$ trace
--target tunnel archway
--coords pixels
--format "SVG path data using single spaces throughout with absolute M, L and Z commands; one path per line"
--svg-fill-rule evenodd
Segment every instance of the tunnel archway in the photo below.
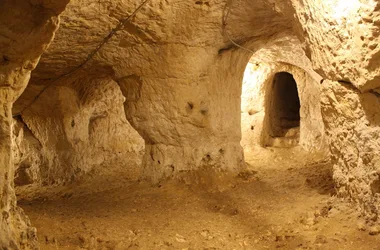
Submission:
M 320 110 L 319 95 L 319 83 L 314 77 L 298 67 L 279 63 L 269 63 L 252 61 L 247 66 L 244 77 L 242 90 L 241 103 L 241 125 L 242 137 L 241 144 L 244 149 L 245 156 L 256 155 L 263 148 L 269 147 L 288 148 L 299 146 L 304 150 L 311 152 L 323 150 L 325 141 L 323 124 Z
M 268 97 L 268 108 L 269 126 L 268 133 L 273 140 L 271 146 L 288 147 L 298 145 L 300 132 L 300 101 L 298 93 L 297 84 L 292 74 L 285 72 L 279 72 L 274 75 L 272 85 L 271 93 Z

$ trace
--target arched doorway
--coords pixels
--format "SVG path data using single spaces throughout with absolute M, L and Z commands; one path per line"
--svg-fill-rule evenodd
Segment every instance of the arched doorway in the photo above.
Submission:
M 267 97 L 270 100 L 267 100 L 267 113 L 269 120 L 269 127 L 268 131 L 270 140 L 269 139 L 268 146 L 281 147 L 290 147 L 298 145 L 300 133 L 300 101 L 298 93 L 297 84 L 293 77 L 293 75 L 287 72 L 279 72 L 274 75 L 271 92 Z

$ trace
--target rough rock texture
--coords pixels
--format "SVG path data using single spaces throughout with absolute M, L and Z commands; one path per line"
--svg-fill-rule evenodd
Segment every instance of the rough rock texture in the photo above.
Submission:
M 145 140 L 146 148 L 143 163 L 144 175 L 156 181 L 198 168 L 238 171 L 244 167 L 243 150 L 241 146 L 240 105 L 241 85 L 244 69 L 253 52 L 267 52 L 265 63 L 271 60 L 297 66 L 278 66 L 268 76 L 280 70 L 291 71 L 303 91 L 300 95 L 302 103 L 306 99 L 308 104 L 301 107 L 301 113 L 311 117 L 301 127 L 301 144 L 307 148 L 319 147 L 322 133 L 318 105 L 313 105 L 318 98 L 316 87 L 320 78 L 313 70 L 326 79 L 349 81 L 361 91 L 366 91 L 379 87 L 379 48 L 376 41 L 379 30 L 379 2 L 355 0 L 346 1 L 294 0 L 279 1 L 267 0 L 253 0 L 230 1 L 214 0 L 204 1 L 150 0 L 139 10 L 141 2 L 136 0 L 104 1 L 72 0 L 62 16 L 62 25 L 49 49 L 43 56 L 27 88 L 12 108 L 13 103 L 25 88 L 31 72 L 52 39 L 58 24 L 57 15 L 62 12 L 69 0 L 2 0 L 0 4 L 0 156 L 0 244 L 8 248 L 31 248 L 34 243 L 25 239 L 33 236 L 33 229 L 29 235 L 16 207 L 13 189 L 12 116 L 21 116 L 33 135 L 37 138 L 46 157 L 42 165 L 49 175 L 40 178 L 48 183 L 65 181 L 80 172 L 87 172 L 94 166 L 101 166 L 114 150 L 133 148 L 132 144 L 123 145 L 119 136 L 115 148 L 104 149 L 110 140 L 95 132 L 108 127 L 115 135 L 120 132 L 112 124 L 117 120 L 118 127 L 126 127 L 126 121 L 122 120 L 120 89 L 126 100 L 124 104 L 125 114 L 130 123 Z M 324 118 L 329 133 L 335 134 L 338 129 L 335 125 L 339 119 L 330 120 L 342 106 L 333 101 L 332 113 Z M 339 138 L 332 138 L 332 152 L 334 159 L 350 157 L 350 152 L 345 149 L 334 150 Z M 368 177 L 363 185 L 373 187 L 372 194 L 366 193 L 367 200 L 376 199 L 376 184 Z M 118 108 L 113 113 L 105 107 L 111 103 L 110 96 L 114 97 Z M 375 158 L 375 153 L 366 149 L 367 144 L 357 150 L 360 154 L 368 151 L 369 158 Z M 90 94 L 100 89 L 120 93 L 110 95 Z M 361 130 L 361 134 L 370 134 L 378 125 Z M 342 194 L 352 197 L 361 192 L 345 192 L 343 188 Z M 355 134 L 356 129 L 349 127 L 344 135 Z M 372 116 L 351 117 L 372 121 Z M 108 113 L 110 118 L 100 119 L 102 111 Z M 350 164 L 337 162 L 338 169 Z M 16 138 L 23 142 L 21 134 L 16 131 Z M 89 88 L 91 82 L 101 88 Z M 131 130 L 127 129 L 126 137 L 130 138 Z M 360 185 L 350 184 L 354 191 Z M 346 94 L 338 92 L 337 99 Z M 344 125 L 354 121 L 348 118 Z M 92 147 L 89 152 L 85 151 L 86 146 Z M 363 100 L 371 94 L 363 94 Z M 367 206 L 370 202 L 359 201 Z M 369 162 L 362 166 L 373 166 Z M 236 43 L 247 47 L 242 49 Z
M 224 170 L 240 170 L 244 165 L 242 149 L 240 145 L 240 119 L 239 112 L 242 75 L 250 53 L 243 50 L 236 50 L 223 31 L 223 19 L 226 9 L 225 1 L 199 2 L 177 2 L 149 1 L 133 18 L 118 30 L 84 67 L 92 74 L 103 74 L 118 82 L 126 98 L 125 109 L 127 117 L 136 130 L 141 134 L 146 143 L 146 152 L 144 158 L 144 172 L 146 176 L 155 180 L 204 166 Z M 72 1 L 62 17 L 62 25 L 53 44 L 42 58 L 38 68 L 33 73 L 31 84 L 16 104 L 14 113 L 19 113 L 28 108 L 41 90 L 52 84 L 56 79 L 81 65 L 86 59 L 120 21 L 128 17 L 139 5 L 134 1 L 104 1 L 100 2 Z M 262 39 L 252 39 L 261 43 L 275 33 L 290 29 L 284 18 L 264 1 L 251 6 L 248 2 L 232 5 L 228 20 L 228 35 L 239 40 L 243 33 L 245 39 L 259 33 Z M 257 23 L 261 19 L 269 20 L 274 30 L 268 30 Z M 243 16 L 247 9 L 258 12 L 256 16 Z M 66 60 L 61 60 L 63 52 Z
M 324 88 L 322 92 L 322 111 L 327 134 L 329 140 L 332 159 L 334 166 L 334 178 L 338 192 L 341 197 L 348 197 L 353 201 L 358 204 L 362 213 L 372 222 L 379 219 L 380 211 L 380 158 L 379 154 L 380 146 L 380 95 L 376 92 L 366 93 L 362 94 L 350 84 L 342 84 L 330 81 L 323 84 Z
M 148 1 L 132 18 L 127 19 L 141 4 L 135 1 L 114 1 L 90 2 L 83 0 L 73 0 L 63 15 L 63 23 L 52 46 L 42 59 L 27 90 L 15 107 L 14 113 L 22 112 L 36 100 L 36 96 L 58 79 L 82 67 L 94 72 L 101 72 L 120 84 L 122 89 L 131 88 L 122 92 L 133 99 L 126 102 L 125 110 L 128 118 L 147 143 L 144 159 L 145 174 L 156 179 L 205 165 L 212 165 L 222 169 L 240 169 L 242 164 L 242 153 L 227 153 L 241 151 L 238 141 L 240 136 L 237 132 L 238 118 L 230 116 L 238 106 L 238 97 L 226 98 L 220 96 L 233 96 L 239 92 L 242 69 L 247 60 L 248 54 L 246 50 L 235 50 L 237 42 L 255 51 L 269 47 L 276 47 L 275 53 L 282 55 L 290 63 L 312 72 L 311 66 L 326 78 L 350 80 L 363 90 L 371 86 L 378 73 L 376 65 L 365 63 L 376 60 L 377 49 L 368 42 L 376 35 L 376 3 L 366 4 L 356 1 L 346 2 L 338 1 L 337 6 L 314 0 L 282 1 L 225 1 L 166 2 L 155 0 Z M 184 107 L 201 106 L 203 114 L 189 115 Z M 291 58 L 293 54 L 303 54 L 304 47 L 312 63 L 305 60 L 297 61 L 300 57 Z M 343 53 L 347 47 L 355 51 L 355 61 L 348 63 L 348 54 Z M 225 143 L 227 156 L 220 157 L 216 148 Z M 374 48 L 371 53 L 357 41 L 359 37 L 368 48 Z M 345 25 L 344 18 L 349 19 L 353 25 Z M 222 120 L 232 124 L 219 125 L 218 120 Z M 200 118 L 206 118 L 210 123 L 204 125 Z M 233 162 L 239 162 L 240 167 L 231 167 Z M 347 40 L 346 33 L 356 39 Z M 227 71 L 234 73 L 223 75 L 218 73 Z M 203 164 L 209 156 L 214 160 Z M 361 35 L 361 31 L 368 31 L 366 36 Z M 358 9 L 363 10 L 360 15 L 356 13 Z M 216 94 L 204 96 L 216 90 Z M 354 70 L 349 65 L 355 65 Z
M 41 143 L 37 139 L 24 123 L 21 119 L 14 119 L 13 130 L 13 148 L 15 171 L 15 185 L 20 186 L 35 183 L 39 183 L 41 179 L 40 166 L 43 164 L 41 151 L 42 147 Z
M 292 1 L 297 20 L 296 29 L 299 39 L 306 42 L 306 50 L 315 71 L 325 78 L 336 81 L 341 80 L 352 82 L 360 91 L 365 91 L 380 86 L 380 48 L 378 45 L 378 39 L 380 32 L 380 3 L 377 1 L 365 1 L 359 0 L 337 1 L 309 0 Z
M 291 65 L 278 63 L 273 63 L 269 64 L 255 62 L 257 63 L 248 63 L 243 83 L 242 96 L 242 144 L 244 151 L 248 154 L 252 151 L 257 150 L 257 147 L 261 145 L 265 146 L 270 139 L 269 128 L 269 117 L 268 100 L 271 96 L 274 75 L 278 72 L 287 72 L 292 74 L 297 84 L 298 91 L 301 104 L 300 113 L 301 118 L 300 123 L 300 137 L 299 144 L 305 149 L 311 151 L 320 151 L 325 147 L 324 128 L 321 113 L 320 102 L 319 104 L 320 96 L 319 83 L 303 70 Z
M 105 173 L 120 168 L 132 178 L 136 179 L 140 173 L 140 156 L 144 147 L 144 142 L 140 135 L 131 127 L 125 117 L 123 106 L 125 100 L 117 83 L 107 77 L 92 77 L 86 74 L 86 77 L 74 76 L 63 80 L 44 91 L 32 105 L 22 112 L 21 118 L 40 144 L 40 167 L 34 175 L 39 175 L 37 183 L 47 184 L 60 183 L 76 179 L 88 172 Z
M 30 227 L 30 223 L 21 210 L 16 205 L 16 199 L 13 188 L 14 171 L 12 147 L 12 104 L 22 92 L 26 86 L 30 77 L 30 72 L 35 68 L 40 56 L 47 47 L 53 37 L 54 33 L 58 26 L 58 20 L 57 15 L 63 11 L 68 1 L 39 1 L 5 0 L 0 2 L 0 97 L 0 192 L 0 247 L 3 249 L 32 249 L 37 248 L 35 238 L 35 229 Z
M 138 83 L 138 79 L 134 78 L 118 82 L 123 87 L 129 88 L 130 93 L 140 94 L 139 99 L 129 101 L 128 94 L 125 107 L 127 116 L 146 141 L 146 153 L 144 157 L 145 176 L 151 176 L 155 181 L 162 177 L 173 176 L 182 172 L 203 167 L 210 167 L 218 169 L 235 171 L 241 169 L 244 163 L 242 149 L 240 145 L 239 107 L 241 87 L 235 83 L 241 81 L 244 64 L 238 54 L 234 55 L 230 52 L 226 52 L 221 56 L 209 55 L 212 67 L 206 68 L 200 76 L 197 70 L 187 78 L 183 76 L 166 79 L 154 79 L 144 78 L 142 82 Z M 191 65 L 185 73 L 189 74 L 194 68 Z M 241 67 L 234 67 L 237 63 Z

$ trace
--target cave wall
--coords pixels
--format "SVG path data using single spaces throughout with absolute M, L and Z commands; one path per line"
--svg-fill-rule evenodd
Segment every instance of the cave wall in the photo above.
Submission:
M 39 1 L 5 0 L 0 2 L 0 29 L 1 33 L 0 44 L 0 245 L 2 249 L 35 249 L 39 247 L 36 244 L 36 230 L 30 226 L 30 222 L 26 217 L 21 209 L 17 207 L 14 189 L 14 172 L 12 142 L 12 107 L 13 103 L 25 88 L 29 80 L 31 71 L 35 68 L 41 55 L 52 40 L 59 23 L 58 15 L 63 11 L 68 1 Z
M 244 150 L 244 153 L 246 157 L 261 147 L 261 138 L 263 127 L 263 123 L 265 115 L 265 110 L 264 106 L 265 100 L 265 84 L 268 80 L 268 78 L 273 72 L 273 67 L 269 64 L 263 63 L 248 62 L 245 72 L 242 86 L 241 105 L 241 129 L 242 133 L 241 144 Z
M 41 174 L 40 170 L 43 163 L 42 148 L 41 144 L 22 120 L 19 116 L 17 119 L 13 119 L 13 138 L 12 136 L 13 144 L 13 149 L 14 161 L 13 161 L 15 172 L 15 177 L 14 181 L 16 186 L 20 186 L 25 185 L 36 183 L 40 183 L 41 178 Z
M 322 113 L 332 161 L 334 166 L 334 178 L 339 196 L 350 200 L 357 204 L 361 212 L 371 224 L 378 219 L 379 210 L 378 177 L 378 133 L 379 125 L 378 120 L 379 108 L 377 94 L 380 83 L 379 79 L 380 67 L 378 39 L 380 28 L 379 18 L 380 14 L 379 2 L 354 0 L 346 1 L 335 1 L 304 0 L 293 2 L 296 20 L 295 30 L 301 41 L 305 43 L 305 50 L 312 63 L 313 69 L 324 78 L 321 98 Z
M 39 143 L 40 150 L 28 150 L 25 157 L 35 159 L 40 163 L 38 168 L 28 163 L 29 158 L 21 162 L 17 175 L 22 175 L 25 170 L 31 174 L 36 184 L 59 184 L 69 181 L 76 180 L 89 173 L 98 175 L 113 174 L 119 173 L 130 179 L 137 179 L 140 175 L 141 169 L 140 165 L 144 147 L 144 142 L 140 135 L 134 130 L 126 119 L 123 106 L 125 99 L 117 83 L 108 77 L 92 76 L 85 72 L 80 72 L 57 82 L 44 91 L 33 103 L 20 114 L 24 125 L 24 132 L 31 133 L 34 138 L 22 140 L 18 144 L 21 150 L 26 151 L 25 147 L 36 139 Z
M 380 33 L 380 3 L 377 1 L 365 1 L 359 0 L 337 1 L 309 0 L 298 0 L 292 2 L 295 15 L 295 30 L 301 41 L 305 43 L 305 50 L 312 63 L 314 70 L 326 79 L 337 81 L 342 80 L 350 82 L 361 91 L 366 91 L 380 86 L 380 62 L 379 58 L 380 52 L 380 48 L 377 41 Z
M 305 71 L 292 65 L 280 63 L 262 63 L 257 62 L 248 64 L 245 75 L 245 80 L 243 81 L 241 114 L 242 124 L 242 139 L 241 143 L 247 156 L 258 149 L 259 147 L 265 146 L 267 142 L 271 140 L 269 131 L 270 129 L 269 118 L 265 115 L 270 111 L 267 105 L 271 104 L 267 101 L 271 98 L 271 93 L 274 75 L 279 72 L 287 72 L 292 74 L 297 84 L 298 91 L 301 104 L 300 113 L 301 120 L 300 123 L 300 136 L 299 145 L 306 150 L 313 152 L 323 151 L 326 145 L 325 143 L 324 128 L 321 113 L 319 83 Z
M 360 211 L 369 222 L 373 223 L 379 219 L 380 209 L 380 158 L 379 154 L 380 146 L 380 94 L 375 91 L 362 93 L 350 84 L 328 81 L 323 83 L 322 100 L 321 98 L 323 116 L 330 147 L 332 161 L 334 168 L 334 180 L 340 197 L 348 198 L 358 205 Z

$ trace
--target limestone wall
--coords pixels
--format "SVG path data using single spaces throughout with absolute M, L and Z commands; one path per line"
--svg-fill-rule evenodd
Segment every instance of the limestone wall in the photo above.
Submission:
M 25 124 L 20 117 L 13 120 L 13 152 L 14 156 L 15 178 L 15 185 L 18 186 L 31 184 L 36 183 L 40 183 L 41 179 L 41 174 L 40 170 L 43 163 L 43 158 L 41 153 L 42 145 Z
M 106 77 L 97 77 L 93 78 L 85 74 L 80 76 L 73 76 L 51 86 L 29 107 L 20 114 L 26 127 L 40 144 L 39 161 L 40 165 L 32 174 L 38 177 L 35 183 L 50 184 L 57 184 L 77 179 L 87 173 L 106 174 L 110 172 L 121 172 L 127 177 L 134 179 L 140 176 L 141 169 L 140 165 L 144 147 L 144 142 L 140 135 L 134 130 L 126 119 L 123 108 L 124 98 L 117 83 Z M 19 146 L 22 148 L 31 142 L 27 140 Z M 34 153 L 29 151 L 30 157 L 39 158 Z
M 334 167 L 334 178 L 338 192 L 339 197 L 347 197 L 357 204 L 360 210 L 371 223 L 379 219 L 380 207 L 380 157 L 379 153 L 380 147 L 380 96 L 376 91 L 362 94 L 350 84 L 342 84 L 335 82 L 328 81 L 323 83 L 322 100 L 322 112 L 327 134 L 329 141 L 332 160 Z
M 338 81 L 343 80 L 353 83 L 355 87 L 363 91 L 379 87 L 380 62 L 379 57 L 380 48 L 377 40 L 380 33 L 380 3 L 376 1 L 351 0 L 343 1 L 303 0 L 292 1 L 296 19 L 295 28 L 300 40 L 305 42 L 306 46 L 306 52 L 313 65 L 313 69 L 322 76 L 327 79 Z
M 151 179 L 157 180 L 202 167 L 210 167 L 220 171 L 229 170 L 237 171 L 244 167 L 243 153 L 240 144 L 240 99 L 242 75 L 250 53 L 246 51 L 236 49 L 223 32 L 223 18 L 226 6 L 225 1 L 216 1 L 211 4 L 191 2 L 172 3 L 153 0 L 147 3 L 123 28 L 119 29 L 112 38 L 107 41 L 83 68 L 95 75 L 102 74 L 111 78 L 118 83 L 126 99 L 125 113 L 132 126 L 139 132 L 146 142 L 146 151 L 143 162 L 144 176 Z M 31 82 L 21 98 L 16 102 L 14 113 L 22 113 L 32 103 L 43 89 L 81 64 L 121 21 L 127 18 L 141 4 L 135 1 L 99 2 L 89 2 L 76 0 L 71 2 L 62 17 L 63 22 L 55 41 L 41 59 L 39 66 L 33 73 Z M 273 34 L 256 23 L 263 16 L 275 23 L 274 28 L 279 30 L 284 25 L 288 25 L 277 12 L 269 8 L 267 3 L 261 2 L 252 6 L 248 1 L 241 4 L 233 5 L 228 23 L 228 31 L 238 40 L 243 31 L 242 24 L 249 30 L 254 26 L 266 40 Z M 246 9 L 257 10 L 260 15 L 252 19 L 248 16 L 243 16 L 235 10 L 246 11 Z M 239 34 L 232 33 L 239 30 Z
M 0 219 L 0 247 L 3 249 L 35 249 L 39 247 L 36 244 L 36 233 L 35 229 L 31 227 L 29 221 L 25 216 L 22 211 L 16 204 L 16 199 L 14 191 L 14 170 L 12 144 L 12 107 L 13 103 L 25 88 L 29 80 L 31 71 L 35 68 L 40 56 L 50 43 L 58 26 L 59 20 L 57 16 L 63 11 L 68 1 L 37 1 L 33 2 L 18 0 L 5 0 L 0 2 L 0 101 Z

